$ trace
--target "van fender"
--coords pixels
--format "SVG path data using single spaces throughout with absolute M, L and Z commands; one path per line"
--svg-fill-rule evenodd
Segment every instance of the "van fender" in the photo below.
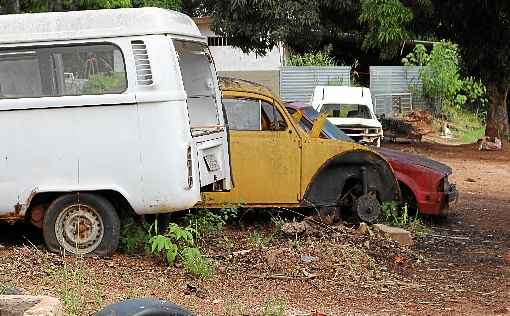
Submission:
M 380 202 L 401 200 L 401 195 L 398 183 L 393 170 L 390 165 L 383 157 L 376 153 L 369 150 L 363 150 L 359 149 L 346 152 L 334 156 L 325 162 L 319 169 L 312 178 L 305 192 L 303 203 L 306 206 L 337 206 L 339 200 L 347 185 L 354 180 L 361 182 L 363 181 L 363 168 L 366 173 L 368 191 L 375 191 Z

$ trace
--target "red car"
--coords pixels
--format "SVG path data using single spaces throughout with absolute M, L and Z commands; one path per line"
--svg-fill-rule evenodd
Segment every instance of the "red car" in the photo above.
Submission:
M 440 215 L 445 215 L 448 211 L 450 204 L 456 200 L 458 195 L 455 185 L 449 183 L 448 178 L 452 173 L 452 169 L 448 166 L 439 162 L 416 155 L 385 148 L 375 148 L 371 148 L 376 151 L 386 158 L 392 167 L 399 182 L 403 199 L 408 205 L 411 210 L 418 210 L 419 214 Z M 298 111 L 303 115 L 298 115 L 300 124 L 306 131 L 310 131 L 319 114 L 315 109 L 302 103 L 295 102 L 286 104 L 287 110 L 292 114 Z M 324 124 L 321 130 L 321 137 L 338 139 L 352 141 L 346 134 L 326 120 L 324 120 Z

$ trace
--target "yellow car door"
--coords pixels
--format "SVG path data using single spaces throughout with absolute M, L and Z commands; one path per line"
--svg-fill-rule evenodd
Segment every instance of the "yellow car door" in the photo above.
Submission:
M 300 195 L 301 152 L 300 137 L 284 113 L 269 99 L 250 94 L 246 96 L 229 96 L 224 94 L 223 101 L 229 125 L 230 133 L 231 167 L 233 172 L 234 188 L 229 192 L 213 192 L 204 194 L 204 201 L 205 205 L 231 203 L 240 203 L 248 206 L 293 204 L 298 203 Z

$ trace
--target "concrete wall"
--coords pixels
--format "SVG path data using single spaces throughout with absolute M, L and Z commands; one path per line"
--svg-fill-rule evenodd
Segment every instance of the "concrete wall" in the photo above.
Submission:
M 279 70 L 268 70 L 264 71 L 218 71 L 219 76 L 229 77 L 247 80 L 255 82 L 263 85 L 271 90 L 276 96 L 280 96 L 280 74 Z
M 278 70 L 281 64 L 281 58 L 280 49 L 276 47 L 274 48 L 264 56 L 258 56 L 254 53 L 244 54 L 241 49 L 230 46 L 210 46 L 210 50 L 213 56 L 217 71 L 236 71 L 245 70 L 249 71 L 272 70 Z

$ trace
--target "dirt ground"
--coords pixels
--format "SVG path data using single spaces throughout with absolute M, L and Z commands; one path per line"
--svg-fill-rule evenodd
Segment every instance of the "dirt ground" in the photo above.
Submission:
M 510 151 L 498 152 L 479 152 L 475 146 L 418 145 L 389 145 L 397 149 L 419 153 L 448 164 L 455 170 L 450 180 L 457 183 L 461 198 L 446 220 L 430 219 L 431 231 L 427 236 L 417 238 L 414 246 L 406 250 L 391 242 L 368 236 L 357 235 L 350 227 L 330 227 L 318 225 L 311 236 L 303 237 L 278 236 L 267 242 L 254 243 L 252 238 L 257 230 L 262 237 L 271 233 L 271 227 L 254 224 L 241 228 L 227 228 L 223 233 L 203 240 L 204 251 L 215 262 L 216 268 L 211 277 L 204 279 L 195 279 L 185 273 L 181 266 L 168 267 L 156 259 L 119 253 L 110 259 L 84 258 L 66 258 L 45 252 L 39 232 L 26 226 L 0 226 L 0 284 L 20 287 L 31 293 L 55 295 L 63 299 L 69 311 L 74 310 L 80 315 L 88 315 L 105 305 L 125 298 L 142 297 L 162 298 L 182 305 L 200 315 L 279 315 L 276 311 L 281 307 L 290 315 L 481 315 L 510 314 Z

